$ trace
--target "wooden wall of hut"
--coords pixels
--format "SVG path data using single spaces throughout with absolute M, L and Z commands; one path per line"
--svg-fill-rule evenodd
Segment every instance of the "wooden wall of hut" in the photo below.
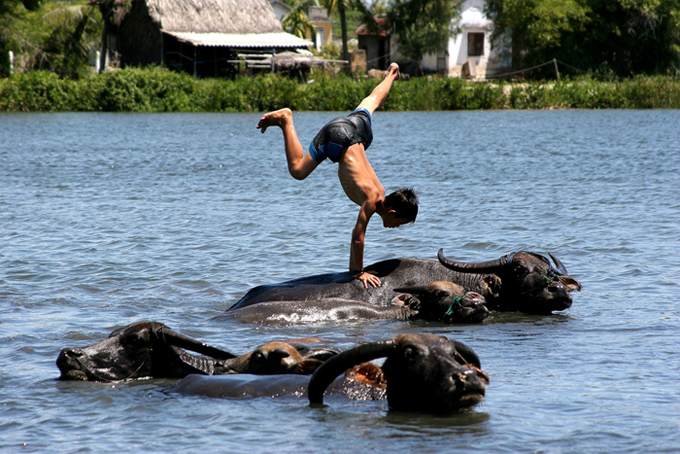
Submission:
M 199 77 L 207 77 L 234 78 L 236 71 L 234 65 L 230 62 L 236 58 L 236 52 L 230 48 L 217 46 L 196 46 L 190 42 L 182 41 L 171 35 L 163 34 L 163 49 L 164 59 L 163 64 L 170 69 L 184 72 Z
M 152 20 L 149 14 L 148 6 L 145 1 L 133 1 L 131 7 L 130 11 L 122 22 L 119 30 L 118 43 L 122 66 L 134 66 L 154 64 L 161 64 L 161 54 L 162 50 L 161 39 L 161 32 L 157 23 Z

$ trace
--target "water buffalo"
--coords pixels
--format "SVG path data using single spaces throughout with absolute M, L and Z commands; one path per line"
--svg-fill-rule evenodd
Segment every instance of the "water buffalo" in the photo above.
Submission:
M 175 332 L 163 324 L 151 320 L 132 324 L 112 332 L 107 339 L 82 348 L 65 348 L 59 354 L 57 364 L 63 380 L 102 381 L 106 382 L 129 380 L 139 378 L 182 378 L 190 374 L 216 375 L 221 374 L 311 374 L 323 361 L 337 352 L 325 349 L 300 349 L 288 343 L 273 342 L 241 356 L 237 356 Z M 193 351 L 205 356 L 190 355 L 185 350 Z
M 266 377 L 236 376 L 209 377 L 190 375 L 168 391 L 189 395 L 200 395 L 214 397 L 245 397 L 280 396 L 286 394 L 301 396 L 307 394 L 310 404 L 322 404 L 324 395 L 341 393 L 353 399 L 372 400 L 387 398 L 390 409 L 402 411 L 420 411 L 434 413 L 443 413 L 473 406 L 481 402 L 484 397 L 489 378 L 481 369 L 479 358 L 473 350 L 461 343 L 435 334 L 398 334 L 392 340 L 368 343 L 348 350 L 329 359 L 317 369 L 311 378 L 299 376 L 270 376 Z M 366 362 L 385 357 L 385 361 L 382 367 Z
M 489 313 L 485 298 L 477 292 L 468 292 L 461 286 L 452 282 L 444 281 L 434 281 L 422 286 L 416 286 L 395 288 L 394 291 L 401 293 L 397 298 L 407 301 L 410 309 L 417 314 L 413 317 L 427 320 L 436 320 L 451 323 L 479 323 L 488 317 Z M 412 295 L 410 297 L 404 294 Z
M 458 284 L 466 290 L 479 293 L 485 297 L 488 308 L 503 311 L 519 311 L 534 314 L 547 314 L 569 308 L 572 303 L 571 291 L 580 290 L 581 286 L 577 280 L 568 276 L 564 265 L 550 253 L 556 267 L 546 257 L 530 252 L 519 252 L 506 255 L 494 261 L 479 263 L 463 263 L 446 259 L 440 249 L 438 256 L 439 261 L 410 258 L 395 259 L 379 262 L 364 269 L 379 276 L 382 283 L 381 287 L 367 289 L 349 272 L 324 274 L 301 278 L 277 284 L 259 286 L 252 289 L 230 308 L 227 312 L 265 302 L 286 301 L 320 301 L 332 298 L 361 301 L 384 307 L 390 305 L 395 289 L 424 286 L 435 281 L 446 281 Z
M 319 300 L 261 302 L 257 304 L 234 309 L 216 317 L 217 320 L 234 319 L 247 323 L 270 325 L 315 324 L 321 323 L 372 320 L 415 320 L 419 319 L 452 323 L 477 323 L 483 321 L 489 314 L 483 296 L 474 292 L 466 292 L 461 286 L 448 282 L 439 281 L 420 287 L 406 287 L 395 290 L 401 293 L 393 297 L 390 305 L 382 306 L 362 301 L 339 298 L 327 298 Z
M 443 266 L 457 274 L 455 281 L 467 289 L 477 291 L 485 297 L 489 308 L 502 311 L 518 311 L 531 314 L 549 314 L 569 308 L 572 303 L 571 291 L 581 291 L 581 284 L 575 279 L 569 276 L 565 266 L 553 254 L 549 254 L 557 267 L 552 266 L 550 260 L 543 256 L 532 252 L 519 252 L 506 255 L 496 260 L 479 263 L 464 263 L 447 259 L 440 248 L 437 257 Z

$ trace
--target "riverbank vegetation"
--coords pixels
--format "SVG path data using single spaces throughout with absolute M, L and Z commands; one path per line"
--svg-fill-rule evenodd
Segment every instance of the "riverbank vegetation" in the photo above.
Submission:
M 377 83 L 375 79 L 328 73 L 313 73 L 305 84 L 277 74 L 231 80 L 215 79 L 199 79 L 159 67 L 145 69 L 131 68 L 99 74 L 83 74 L 78 79 L 62 78 L 53 72 L 33 71 L 0 79 L 0 112 L 104 111 L 109 112 L 262 112 L 288 107 L 297 111 L 352 111 Z M 537 109 L 625 109 L 680 108 L 680 76 L 639 76 L 627 79 L 601 80 L 585 77 L 545 82 L 472 82 L 456 78 L 421 77 L 397 81 L 383 106 L 384 110 L 399 111 Z
M 677 70 L 680 59 L 680 3 L 676 0 L 486 0 L 486 13 L 494 20 L 494 33 L 495 37 L 508 36 L 512 44 L 512 63 L 515 69 L 527 68 L 555 59 L 592 72 L 609 72 L 619 77 L 630 77 L 640 74 L 663 74 L 669 70 Z M 546 77 L 551 69 L 545 67 L 534 72 L 532 77 Z

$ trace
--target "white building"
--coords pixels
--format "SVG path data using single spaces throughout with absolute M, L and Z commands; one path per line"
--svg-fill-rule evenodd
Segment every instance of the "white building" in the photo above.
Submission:
M 504 38 L 499 42 L 491 43 L 491 34 L 493 30 L 493 22 L 484 15 L 485 0 L 465 0 L 461 6 L 460 13 L 452 22 L 451 27 L 459 33 L 453 35 L 450 39 L 445 50 L 436 54 L 431 54 L 424 56 L 421 65 L 425 71 L 436 71 L 452 77 L 468 76 L 472 78 L 483 79 L 487 76 L 498 75 L 511 66 L 511 50 L 509 40 Z M 463 71 L 465 66 L 468 71 Z

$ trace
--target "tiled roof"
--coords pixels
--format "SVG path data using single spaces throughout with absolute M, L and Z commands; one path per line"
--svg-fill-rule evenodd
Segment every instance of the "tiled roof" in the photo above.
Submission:
M 365 24 L 360 26 L 355 32 L 356 35 L 361 35 L 380 36 L 385 37 L 389 35 L 391 25 L 389 19 L 386 17 L 374 17 L 377 25 L 377 32 L 371 32 Z

